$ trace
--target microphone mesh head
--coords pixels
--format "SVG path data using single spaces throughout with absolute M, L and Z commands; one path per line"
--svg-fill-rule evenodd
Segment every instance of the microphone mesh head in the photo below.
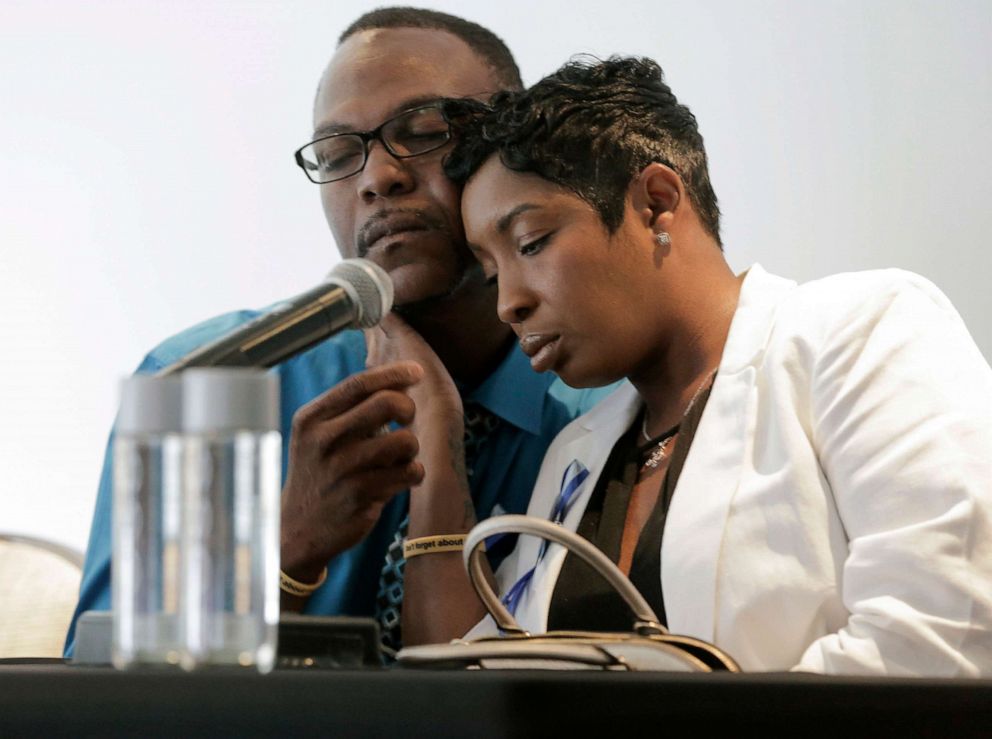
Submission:
M 393 299 L 393 287 L 390 277 L 381 267 L 366 259 L 353 258 L 343 260 L 334 267 L 329 274 L 327 280 L 341 285 L 357 302 L 360 314 L 353 323 L 356 328 L 369 328 L 376 325 L 391 310 Z

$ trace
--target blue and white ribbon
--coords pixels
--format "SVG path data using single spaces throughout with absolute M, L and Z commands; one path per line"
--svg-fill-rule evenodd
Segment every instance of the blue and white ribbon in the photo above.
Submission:
M 578 460 L 573 460 L 564 471 L 560 486 L 560 490 L 555 500 L 551 511 L 550 520 L 554 523 L 561 525 L 567 516 L 569 511 L 577 498 L 576 494 L 589 475 L 588 469 Z M 502 598 L 502 603 L 513 616 L 522 597 L 534 575 L 537 567 L 543 559 L 547 551 L 549 542 L 545 539 L 541 543 L 535 564 L 513 584 Z

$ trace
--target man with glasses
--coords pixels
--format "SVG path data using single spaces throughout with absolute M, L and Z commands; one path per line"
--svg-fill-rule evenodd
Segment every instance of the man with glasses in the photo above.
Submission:
M 334 132 L 334 126 L 324 127 L 315 131 L 316 139 L 297 150 L 295 155 L 297 163 L 314 184 L 328 184 L 351 176 L 361 172 L 367 162 L 369 147 L 372 142 L 378 140 L 394 158 L 408 158 L 431 152 L 444 146 L 450 139 L 450 127 L 438 101 L 406 111 L 386 121 L 370 132 Z
M 514 59 L 499 38 L 480 26 L 446 14 L 409 8 L 386 8 L 367 13 L 345 31 L 318 88 L 312 141 L 296 151 L 296 162 L 319 189 L 327 221 L 343 256 L 371 258 L 390 274 L 395 288 L 395 312 L 367 337 L 347 331 L 280 365 L 284 467 L 281 532 L 283 608 L 311 613 L 376 616 L 383 628 L 385 648 L 432 640 L 429 593 L 438 578 L 451 578 L 457 551 L 418 557 L 405 567 L 403 542 L 432 534 L 457 535 L 493 512 L 524 512 L 546 447 L 560 429 L 604 394 L 574 391 L 548 376 L 533 373 L 508 327 L 496 318 L 496 286 L 488 285 L 465 243 L 460 216 L 460 191 L 441 171 L 451 134 L 439 102 L 449 98 L 487 99 L 495 90 L 522 87 Z M 84 611 L 110 608 L 111 461 L 108 453 L 104 466 L 77 609 L 67 640 L 67 655 L 74 649 L 75 618 Z M 246 310 L 213 319 L 166 341 L 146 357 L 138 372 L 153 372 L 257 314 Z

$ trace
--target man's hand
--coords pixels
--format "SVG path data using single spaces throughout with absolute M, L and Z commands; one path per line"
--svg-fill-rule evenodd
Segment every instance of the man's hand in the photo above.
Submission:
M 416 404 L 416 418 L 411 427 L 418 439 L 424 474 L 422 481 L 411 490 L 408 532 L 409 538 L 440 534 L 466 533 L 477 520 L 465 470 L 463 403 L 450 375 L 435 353 L 421 336 L 396 315 L 388 315 L 377 328 L 366 332 L 370 364 L 403 358 L 415 360 L 424 370 L 424 379 L 409 391 Z M 402 610 L 402 632 L 405 645 L 447 641 L 463 634 L 483 616 L 482 606 L 469 582 L 457 551 L 414 558 L 407 563 L 404 576 L 404 598 Z
M 419 460 L 424 467 L 423 483 L 411 491 L 409 536 L 414 537 L 433 533 L 436 527 L 474 523 L 474 511 L 466 477 L 463 441 L 464 431 L 463 403 L 452 378 L 434 351 L 418 333 L 396 314 L 388 314 L 376 328 L 367 330 L 368 366 L 401 360 L 414 360 L 423 370 L 423 379 L 408 391 L 416 407 L 416 416 L 410 427 L 418 442 Z M 453 521 L 452 513 L 457 514 L 457 521 Z
M 417 414 L 413 430 L 420 439 L 441 427 L 453 423 L 459 427 L 463 425 L 463 404 L 459 393 L 449 373 L 435 352 L 420 335 L 396 314 L 390 313 L 375 327 L 365 331 L 368 350 L 367 367 L 373 367 L 404 360 L 412 360 L 418 363 L 424 371 L 423 380 L 409 390 L 417 408 Z
M 375 525 L 385 504 L 399 492 L 421 482 L 425 470 L 415 459 L 420 448 L 415 434 L 405 427 L 391 432 L 386 426 L 392 422 L 407 427 L 415 418 L 415 404 L 408 393 L 424 378 L 424 370 L 414 361 L 387 364 L 353 375 L 300 409 L 293 416 L 287 477 L 282 495 L 281 536 L 282 570 L 302 582 L 315 582 L 329 559 L 359 542 Z M 303 601 L 284 598 L 284 607 L 300 607 Z

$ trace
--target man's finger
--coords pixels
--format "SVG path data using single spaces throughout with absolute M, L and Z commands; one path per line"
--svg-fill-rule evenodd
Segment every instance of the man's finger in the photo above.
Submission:
M 408 430 L 402 429 L 385 435 L 355 441 L 342 448 L 334 455 L 326 460 L 331 479 L 341 479 L 366 470 L 372 470 L 404 465 L 415 459 L 419 451 L 419 444 L 415 435 Z
M 401 317 L 394 313 L 389 313 L 383 317 L 378 326 L 379 330 L 387 337 L 392 338 L 414 330 Z
M 391 467 L 359 472 L 349 477 L 348 481 L 356 487 L 368 491 L 369 501 L 386 501 L 400 492 L 420 483 L 424 475 L 423 465 L 417 461 L 412 461 L 405 464 Z
M 394 390 L 383 390 L 364 400 L 357 406 L 322 424 L 316 437 L 324 453 L 353 440 L 382 435 L 384 429 L 387 433 L 392 422 L 406 427 L 413 422 L 416 410 L 415 402 L 405 393 Z
M 354 374 L 298 410 L 294 417 L 294 428 L 302 429 L 324 420 L 335 417 L 354 407 L 373 394 L 384 389 L 404 389 L 418 383 L 423 376 L 423 370 L 418 363 L 411 361 L 401 361 L 370 369 Z

